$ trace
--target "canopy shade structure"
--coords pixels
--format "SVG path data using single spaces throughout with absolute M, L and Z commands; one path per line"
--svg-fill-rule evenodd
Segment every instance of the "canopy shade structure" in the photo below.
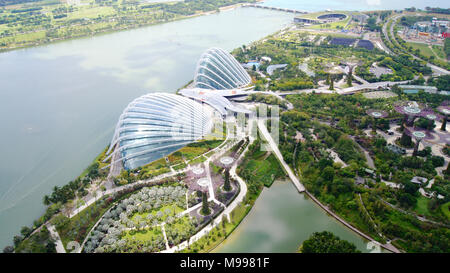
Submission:
M 105 161 L 112 157 L 111 165 L 121 161 L 125 169 L 133 169 L 147 164 L 171 153 L 190 143 L 194 142 L 204 137 L 212 129 L 211 111 L 199 103 L 185 97 L 173 94 L 165 93 L 151 93 L 140 97 L 131 102 L 122 113 L 117 124 Z
M 445 101 L 436 109 L 440 112 L 446 116 L 449 116 L 450 114 L 450 101 Z
M 414 101 L 400 101 L 394 105 L 394 109 L 399 113 L 405 115 L 416 117 L 417 116 L 421 116 L 421 113 L 425 106 L 421 104 Z
M 421 128 L 411 127 L 405 127 L 405 128 L 404 132 L 411 137 L 417 140 L 430 140 L 434 139 L 434 137 L 429 130 L 425 130 Z
M 251 78 L 249 75 L 237 60 L 229 53 L 219 48 L 211 48 L 202 54 L 197 64 L 197 65 L 194 77 L 194 87 L 213 90 L 220 90 L 240 88 L 247 86 L 251 83 Z
M 443 116 L 435 112 L 433 109 L 429 108 L 425 108 L 421 113 L 421 117 L 425 118 L 429 120 L 435 120 L 433 121 L 440 120 L 444 117 Z

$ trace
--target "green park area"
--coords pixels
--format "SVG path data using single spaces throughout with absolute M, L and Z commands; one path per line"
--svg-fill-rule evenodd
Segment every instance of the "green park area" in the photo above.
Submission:
M 156 239 L 160 239 L 164 236 L 163 235 L 161 227 L 157 226 L 155 227 L 147 228 L 139 230 L 130 230 L 125 232 L 122 238 L 128 241 L 134 241 L 132 240 L 139 241 L 155 241 Z
M 441 210 L 443 214 L 448 218 L 446 219 L 450 219 L 450 202 L 448 202 L 446 203 L 441 206 Z
M 69 242 L 74 241 L 78 242 L 81 245 L 88 233 L 100 218 L 112 205 L 107 198 L 103 198 L 95 202 L 83 210 L 72 218 L 67 217 L 62 214 L 58 215 L 52 219 L 52 224 L 55 225 L 57 231 L 60 236 L 62 242 L 65 248 Z
M 240 203 L 230 214 L 231 221 L 230 223 L 226 217 L 223 218 L 221 223 L 210 231 L 207 235 L 204 236 L 181 252 L 192 253 L 190 252 L 199 253 L 204 253 L 211 252 L 225 240 L 234 230 L 240 223 L 248 213 L 252 206 L 248 204 Z
M 177 215 L 186 209 L 178 206 L 175 204 L 169 204 L 163 206 L 156 210 L 149 211 L 147 212 L 137 213 L 131 217 L 131 220 L 138 224 L 142 219 L 146 219 L 150 218 L 149 215 L 150 214 L 152 215 L 151 219 L 152 218 L 158 217 L 161 221 L 166 221 L 169 216 L 175 217 Z
M 52 0 L 26 0 L 19 3 L 7 0 L 0 2 L 0 50 L 8 50 L 21 47 L 33 46 L 54 41 L 89 36 L 97 34 L 167 22 L 218 10 L 219 8 L 245 2 L 254 2 L 254 0 L 232 0 L 210 1 L 206 0 L 188 1 L 173 1 L 157 3 L 149 3 L 145 1 L 133 1 L 115 0 L 109 1 L 81 0 L 80 3 L 68 4 L 64 1 Z

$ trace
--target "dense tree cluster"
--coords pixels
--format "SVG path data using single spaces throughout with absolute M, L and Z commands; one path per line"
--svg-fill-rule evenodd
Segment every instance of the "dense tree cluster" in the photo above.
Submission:
M 327 231 L 321 232 L 316 232 L 303 242 L 299 250 L 302 253 L 360 253 L 360 252 L 353 243 L 341 239 L 337 236 L 332 233 Z
M 125 199 L 121 201 L 103 215 L 102 219 L 88 239 L 84 249 L 85 252 L 152 252 L 159 251 L 165 248 L 165 242 L 162 233 L 158 232 L 159 226 L 164 220 L 168 226 L 179 222 L 178 216 L 173 209 L 167 208 L 161 211 L 161 208 L 171 205 L 175 205 L 182 208 L 186 207 L 186 188 L 179 186 L 166 186 L 164 187 L 157 187 L 145 188 Z M 197 225 L 196 218 L 192 219 L 188 218 L 184 220 L 187 229 L 183 231 L 175 230 L 170 230 L 170 241 L 175 244 L 184 239 L 194 232 Z M 134 237 L 130 239 L 126 234 L 127 230 L 156 230 L 157 237 L 150 240 L 141 241 Z M 144 218 L 140 215 L 146 215 Z

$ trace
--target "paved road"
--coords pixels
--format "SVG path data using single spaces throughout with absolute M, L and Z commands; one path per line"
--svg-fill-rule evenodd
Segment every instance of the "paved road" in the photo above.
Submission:
M 389 38 L 387 31 L 391 34 L 391 38 L 392 36 L 395 41 L 394 30 L 394 24 L 395 26 L 397 19 L 404 15 L 399 14 L 401 15 L 396 15 L 394 16 L 390 19 L 386 21 L 386 22 L 383 26 L 382 30 L 387 40 L 391 42 L 391 44 L 394 44 Z M 427 66 L 430 67 L 435 75 L 450 75 L 450 71 L 427 62 Z M 401 50 L 407 54 L 411 55 L 413 58 L 419 60 L 424 61 L 426 61 L 402 49 L 399 50 Z M 393 20 L 391 21 L 393 21 L 389 30 L 387 30 L 387 25 L 389 21 Z M 390 54 L 393 54 L 390 50 Z M 383 46 L 387 47 L 386 45 Z
M 291 180 L 294 184 L 299 192 L 304 192 L 305 190 L 304 186 L 303 186 L 287 164 L 284 160 L 282 155 L 279 149 L 278 148 L 278 144 L 275 143 L 272 137 L 268 131 L 265 125 L 265 120 L 259 119 L 258 122 L 258 127 L 263 136 L 268 142 L 272 150 L 280 162 L 283 168 L 284 168 Z

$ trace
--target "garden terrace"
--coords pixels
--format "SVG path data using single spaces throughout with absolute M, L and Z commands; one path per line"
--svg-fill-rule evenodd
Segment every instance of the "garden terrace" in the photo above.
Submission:
M 445 252 L 449 244 L 446 228 L 418 220 L 414 215 L 416 208 L 422 212 L 428 210 L 424 216 L 444 224 L 448 221 L 441 208 L 448 202 L 448 180 L 436 174 L 436 168 L 443 166 L 444 158 L 433 155 L 431 150 L 418 151 L 418 156 L 405 156 L 391 152 L 387 144 L 383 131 L 373 137 L 368 137 L 365 132 L 370 124 L 371 117 L 366 114 L 366 109 L 379 109 L 396 117 L 394 109 L 397 98 L 370 100 L 359 94 L 348 96 L 339 96 L 332 94 L 303 94 L 286 96 L 295 108 L 283 113 L 280 129 L 280 149 L 286 159 L 293 158 L 289 163 L 298 173 L 309 192 L 341 217 L 363 232 L 380 241 L 396 238 L 392 243 L 397 247 L 414 252 Z M 414 175 L 430 179 L 435 178 L 439 186 L 433 185 L 431 191 L 437 191 L 446 198 L 441 200 L 433 197 L 425 203 L 417 189 L 410 181 Z M 374 162 L 375 167 L 372 174 L 366 174 L 366 163 L 361 152 L 353 139 L 357 140 Z M 349 166 L 345 167 L 334 162 L 325 151 L 333 148 Z M 303 142 L 297 143 L 295 137 L 297 132 L 301 132 L 304 138 Z M 313 117 L 333 118 L 328 122 L 324 120 L 317 123 Z M 418 105 L 427 101 L 429 97 L 417 97 Z M 364 184 L 358 185 L 354 182 L 361 176 L 366 180 Z M 384 121 L 388 119 L 380 119 L 379 123 L 385 131 Z M 388 121 L 387 128 L 391 126 Z
M 159 228 L 164 222 L 171 223 L 175 221 L 186 206 L 186 188 L 181 186 L 155 186 L 153 187 L 146 187 L 117 203 L 108 211 L 103 216 L 101 220 L 91 233 L 85 245 L 84 251 L 89 252 L 118 252 L 129 251 L 130 247 L 138 252 L 145 252 L 150 247 L 153 251 L 158 251 L 162 250 L 165 243 L 161 241 L 161 236 Z M 145 241 L 146 238 L 151 241 Z
M 179 244 L 184 241 L 187 240 L 199 230 L 199 223 L 196 218 L 192 217 L 188 215 L 184 215 L 184 216 L 174 219 L 165 225 L 165 230 L 169 247 L 172 247 Z
M 233 201 L 239 192 L 240 191 L 239 184 L 234 179 L 230 178 L 230 184 L 232 188 L 233 189 L 227 192 L 225 191 L 221 188 L 217 188 L 215 194 L 218 200 L 219 201 L 227 206 Z M 223 186 L 222 184 L 221 187 Z
M 200 206 L 198 210 L 193 210 L 188 214 L 192 217 L 196 219 L 199 224 L 199 230 L 201 229 L 218 215 L 224 210 L 223 206 L 211 201 L 208 204 L 211 214 L 205 216 L 200 213 L 201 208 Z
M 197 174 L 193 171 L 197 169 L 201 169 L 205 170 L 205 168 L 204 164 L 203 163 L 196 165 L 195 166 L 186 172 L 186 176 L 184 179 L 184 183 L 187 185 L 189 193 L 190 194 L 193 192 L 201 191 L 206 192 L 208 192 L 208 185 L 203 185 L 203 183 L 199 183 L 199 181 L 204 180 L 208 180 L 207 176 L 206 171 L 204 171 L 200 174 Z

